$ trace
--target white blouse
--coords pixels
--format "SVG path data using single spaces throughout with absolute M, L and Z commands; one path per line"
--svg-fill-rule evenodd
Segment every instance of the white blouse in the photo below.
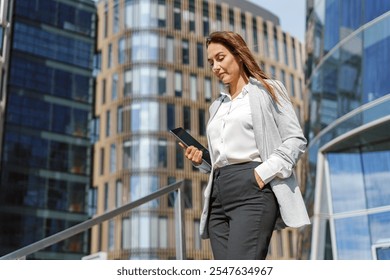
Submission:
M 253 129 L 253 125 L 250 108 L 248 90 L 247 92 L 246 85 L 238 96 L 232 100 L 230 94 L 221 93 L 226 96 L 225 97 L 215 116 L 208 125 L 207 130 L 212 148 L 213 157 L 215 161 L 214 164 L 217 167 L 222 167 L 227 165 L 253 161 L 262 162 L 257 148 Z

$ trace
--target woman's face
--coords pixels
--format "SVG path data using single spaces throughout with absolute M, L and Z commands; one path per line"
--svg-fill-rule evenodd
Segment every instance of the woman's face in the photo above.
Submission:
M 242 74 L 242 65 L 236 57 L 225 47 L 221 44 L 217 43 L 209 43 L 207 50 L 207 55 L 208 61 L 211 67 L 213 72 L 224 84 L 228 84 L 232 85 L 237 84 L 239 79 Z

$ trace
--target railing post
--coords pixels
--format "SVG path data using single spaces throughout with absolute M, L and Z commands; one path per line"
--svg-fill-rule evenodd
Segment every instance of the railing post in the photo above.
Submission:
M 182 191 L 184 190 L 184 181 L 183 181 L 180 186 L 177 190 L 177 195 L 175 201 L 175 218 L 176 240 L 176 259 L 185 260 L 186 258 L 186 254 L 185 233 L 185 229 L 184 214 L 185 216 L 184 207 L 184 202 L 183 195 Z

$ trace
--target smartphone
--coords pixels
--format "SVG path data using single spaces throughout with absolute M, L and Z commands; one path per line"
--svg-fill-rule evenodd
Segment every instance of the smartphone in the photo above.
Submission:
M 209 152 L 207 148 L 206 148 L 201 144 L 194 138 L 185 130 L 181 127 L 177 127 L 179 128 L 171 129 L 170 131 L 179 141 L 185 145 L 185 147 L 193 146 L 197 148 L 202 151 L 202 160 L 206 163 L 211 167 L 211 161 Z

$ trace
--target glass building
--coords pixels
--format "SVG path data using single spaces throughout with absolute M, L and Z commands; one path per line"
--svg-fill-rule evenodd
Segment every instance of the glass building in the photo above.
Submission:
M 313 224 L 303 232 L 304 239 L 303 246 L 305 257 L 313 259 L 374 259 L 389 258 L 390 226 L 390 81 L 390 1 L 374 0 L 315 0 L 307 2 L 307 40 L 306 45 L 307 61 L 306 65 L 309 105 L 307 119 L 309 146 L 307 166 L 309 172 L 306 181 L 306 199 L 309 206 Z
M 11 16 L 13 1 L 9 0 L 0 0 L 0 136 L 3 134 L 4 117 L 6 96 L 6 82 L 8 74 L 9 59 L 10 39 L 10 26 Z M 2 141 L 2 137 L 0 137 L 0 155 L 1 155 Z
M 282 81 L 287 87 L 299 118 L 303 120 L 304 111 L 302 90 L 304 82 L 303 59 L 303 46 L 297 39 L 282 31 L 277 16 L 247 1 L 153 0 L 100 0 L 97 5 L 98 17 L 97 47 L 100 69 L 96 78 L 93 183 L 98 215 L 141 197 L 178 180 L 185 180 L 185 231 L 188 259 L 212 259 L 209 242 L 200 240 L 199 227 L 203 191 L 209 176 L 199 173 L 184 156 L 183 152 L 169 132 L 170 128 L 182 126 L 206 146 L 205 126 L 208 116 L 208 105 L 220 94 L 220 84 L 212 74 L 207 62 L 205 48 L 205 39 L 210 32 L 218 30 L 232 30 L 239 33 L 246 39 L 258 62 L 269 75 Z M 106 251 L 109 259 L 175 259 L 175 233 L 173 219 L 173 196 L 167 196 L 136 209 L 130 213 L 111 220 L 93 228 L 92 235 L 91 253 Z M 270 248 L 269 259 L 290 259 L 299 258 L 298 236 L 293 228 L 275 232 Z
M 94 1 L 82 0 L 14 0 L 12 15 L 4 13 L 5 4 L 11 1 L 1 1 L 1 30 L 11 33 L 8 73 L 3 76 L 7 94 L 4 104 L 4 128 L 2 132 L 0 193 L 0 254 L 4 255 L 83 221 L 88 218 L 88 194 L 90 186 L 91 168 L 91 147 L 89 125 L 92 113 L 93 93 L 93 80 L 92 72 L 95 43 L 95 27 L 96 9 Z M 32 259 L 79 259 L 89 251 L 89 233 L 83 233 L 29 256 Z M 10 27 L 3 19 L 10 19 Z

